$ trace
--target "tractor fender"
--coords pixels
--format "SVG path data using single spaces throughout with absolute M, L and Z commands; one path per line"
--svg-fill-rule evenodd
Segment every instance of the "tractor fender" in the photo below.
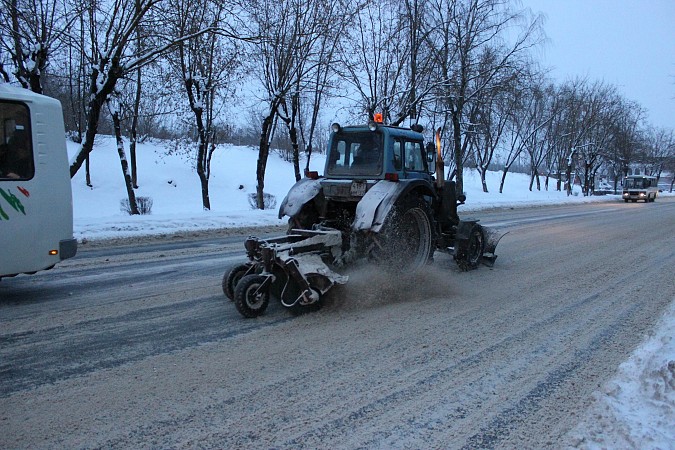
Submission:
M 321 190 L 320 179 L 303 178 L 294 184 L 291 188 L 282 202 L 279 211 L 279 219 L 283 218 L 285 215 L 292 217 L 299 213 L 303 206 L 317 196 Z
M 432 189 L 427 181 L 418 179 L 406 179 L 395 182 L 383 180 L 371 187 L 357 205 L 355 217 L 351 227 L 355 231 L 366 231 L 379 232 L 384 224 L 386 219 L 397 200 L 416 188 L 420 187 L 424 195 L 434 196 Z

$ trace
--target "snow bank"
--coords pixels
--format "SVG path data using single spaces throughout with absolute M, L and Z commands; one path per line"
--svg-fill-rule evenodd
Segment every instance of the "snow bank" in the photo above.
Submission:
M 587 412 L 585 419 L 568 436 L 572 447 L 587 449 L 675 449 L 675 298 L 652 334 L 627 361 L 620 365 L 616 377 L 605 385 L 601 391 L 596 393 L 593 404 Z

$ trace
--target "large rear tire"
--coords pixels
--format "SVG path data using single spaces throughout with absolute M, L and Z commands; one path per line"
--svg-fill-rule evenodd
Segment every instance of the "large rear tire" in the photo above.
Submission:
M 236 286 L 234 302 L 237 309 L 244 317 L 251 318 L 257 317 L 264 313 L 268 306 L 270 296 L 269 289 L 265 289 L 261 291 L 257 292 L 267 278 L 265 275 L 245 275 Z
M 386 220 L 381 232 L 370 236 L 367 251 L 368 257 L 380 264 L 396 271 L 413 271 L 421 269 L 429 262 L 433 255 L 435 248 L 431 214 L 428 204 L 421 198 L 417 196 L 409 196 L 400 200 L 392 209 Z

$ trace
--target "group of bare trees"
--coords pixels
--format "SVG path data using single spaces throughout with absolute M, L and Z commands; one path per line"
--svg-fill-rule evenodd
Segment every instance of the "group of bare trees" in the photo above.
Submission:
M 613 86 L 604 83 L 578 79 L 558 85 L 551 83 L 541 85 L 525 96 L 529 101 L 528 106 L 521 111 L 515 110 L 529 123 L 521 129 L 525 131 L 516 142 L 524 144 L 530 166 L 531 190 L 535 179 L 539 190 L 539 176 L 545 176 L 547 189 L 550 177 L 556 179 L 556 189 L 566 188 L 569 193 L 576 178 L 580 184 L 584 195 L 590 195 L 596 188 L 595 183 L 597 173 L 602 168 L 609 179 L 614 179 L 616 192 L 618 181 L 628 174 L 632 167 L 640 170 L 642 174 L 660 176 L 663 170 L 672 165 L 675 154 L 675 136 L 672 131 L 647 127 L 644 122 L 645 112 L 641 106 L 622 97 Z
M 510 0 L 248 0 L 0 0 L 0 77 L 34 91 L 58 97 L 63 103 L 68 131 L 82 145 L 71 166 L 71 177 L 87 162 L 103 119 L 109 120 L 117 137 L 121 165 L 133 212 L 138 181 L 134 147 L 139 138 L 169 128 L 190 136 L 194 149 L 193 162 L 200 181 L 203 207 L 210 210 L 209 182 L 211 157 L 230 126 L 222 119 L 235 110 L 237 86 L 253 86 L 259 127 L 256 205 L 265 208 L 265 171 L 274 137 L 286 135 L 296 180 L 301 177 L 300 156 L 304 151 L 307 171 L 311 154 L 325 130 L 320 127 L 321 112 L 332 100 L 347 108 L 356 122 L 364 122 L 380 111 L 389 125 L 421 123 L 429 130 L 443 129 L 444 160 L 462 193 L 464 166 L 475 167 L 482 177 L 484 191 L 488 190 L 485 173 L 497 167 L 503 171 L 500 193 L 507 174 L 517 162 L 528 161 L 532 188 L 540 189 L 540 178 L 556 180 L 556 189 L 570 189 L 573 173 L 582 179 L 584 192 L 592 193 L 596 172 L 603 166 L 618 178 L 638 162 L 657 176 L 673 164 L 673 131 L 646 127 L 642 107 L 623 98 L 612 85 L 579 79 L 558 85 L 546 77 L 532 57 L 531 49 L 539 45 L 543 37 L 540 19 Z M 131 160 L 128 164 L 121 134 L 128 134 Z

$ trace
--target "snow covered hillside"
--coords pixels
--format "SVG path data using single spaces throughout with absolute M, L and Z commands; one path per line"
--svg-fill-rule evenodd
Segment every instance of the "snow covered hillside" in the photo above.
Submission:
M 277 208 L 264 211 L 250 208 L 248 196 L 255 192 L 256 178 L 257 148 L 223 145 L 214 153 L 211 165 L 210 191 L 211 211 L 204 211 L 202 207 L 200 186 L 193 162 L 180 155 L 167 155 L 167 148 L 161 143 L 138 144 L 137 159 L 139 188 L 135 195 L 151 197 L 153 201 L 152 214 L 144 216 L 130 216 L 120 211 L 120 200 L 127 198 L 114 138 L 107 136 L 99 136 L 91 156 L 91 188 L 86 186 L 84 167 L 73 177 L 74 225 L 76 238 L 80 240 L 167 233 L 177 231 L 243 226 L 280 224 L 285 222 L 277 218 L 278 207 L 289 189 L 295 183 L 292 165 L 275 153 L 271 154 L 267 166 L 265 191 L 277 197 Z M 529 179 L 527 175 L 511 173 L 507 175 L 503 194 L 498 194 L 501 172 L 488 173 L 487 181 L 490 193 L 483 193 L 478 172 L 466 170 L 465 175 L 465 188 L 468 203 L 460 208 L 460 212 L 492 207 L 573 202 L 604 201 L 607 197 L 566 196 L 565 192 L 528 190 Z M 325 155 L 312 155 L 311 169 L 323 173 Z M 69 141 L 69 154 L 74 155 L 78 145 Z

